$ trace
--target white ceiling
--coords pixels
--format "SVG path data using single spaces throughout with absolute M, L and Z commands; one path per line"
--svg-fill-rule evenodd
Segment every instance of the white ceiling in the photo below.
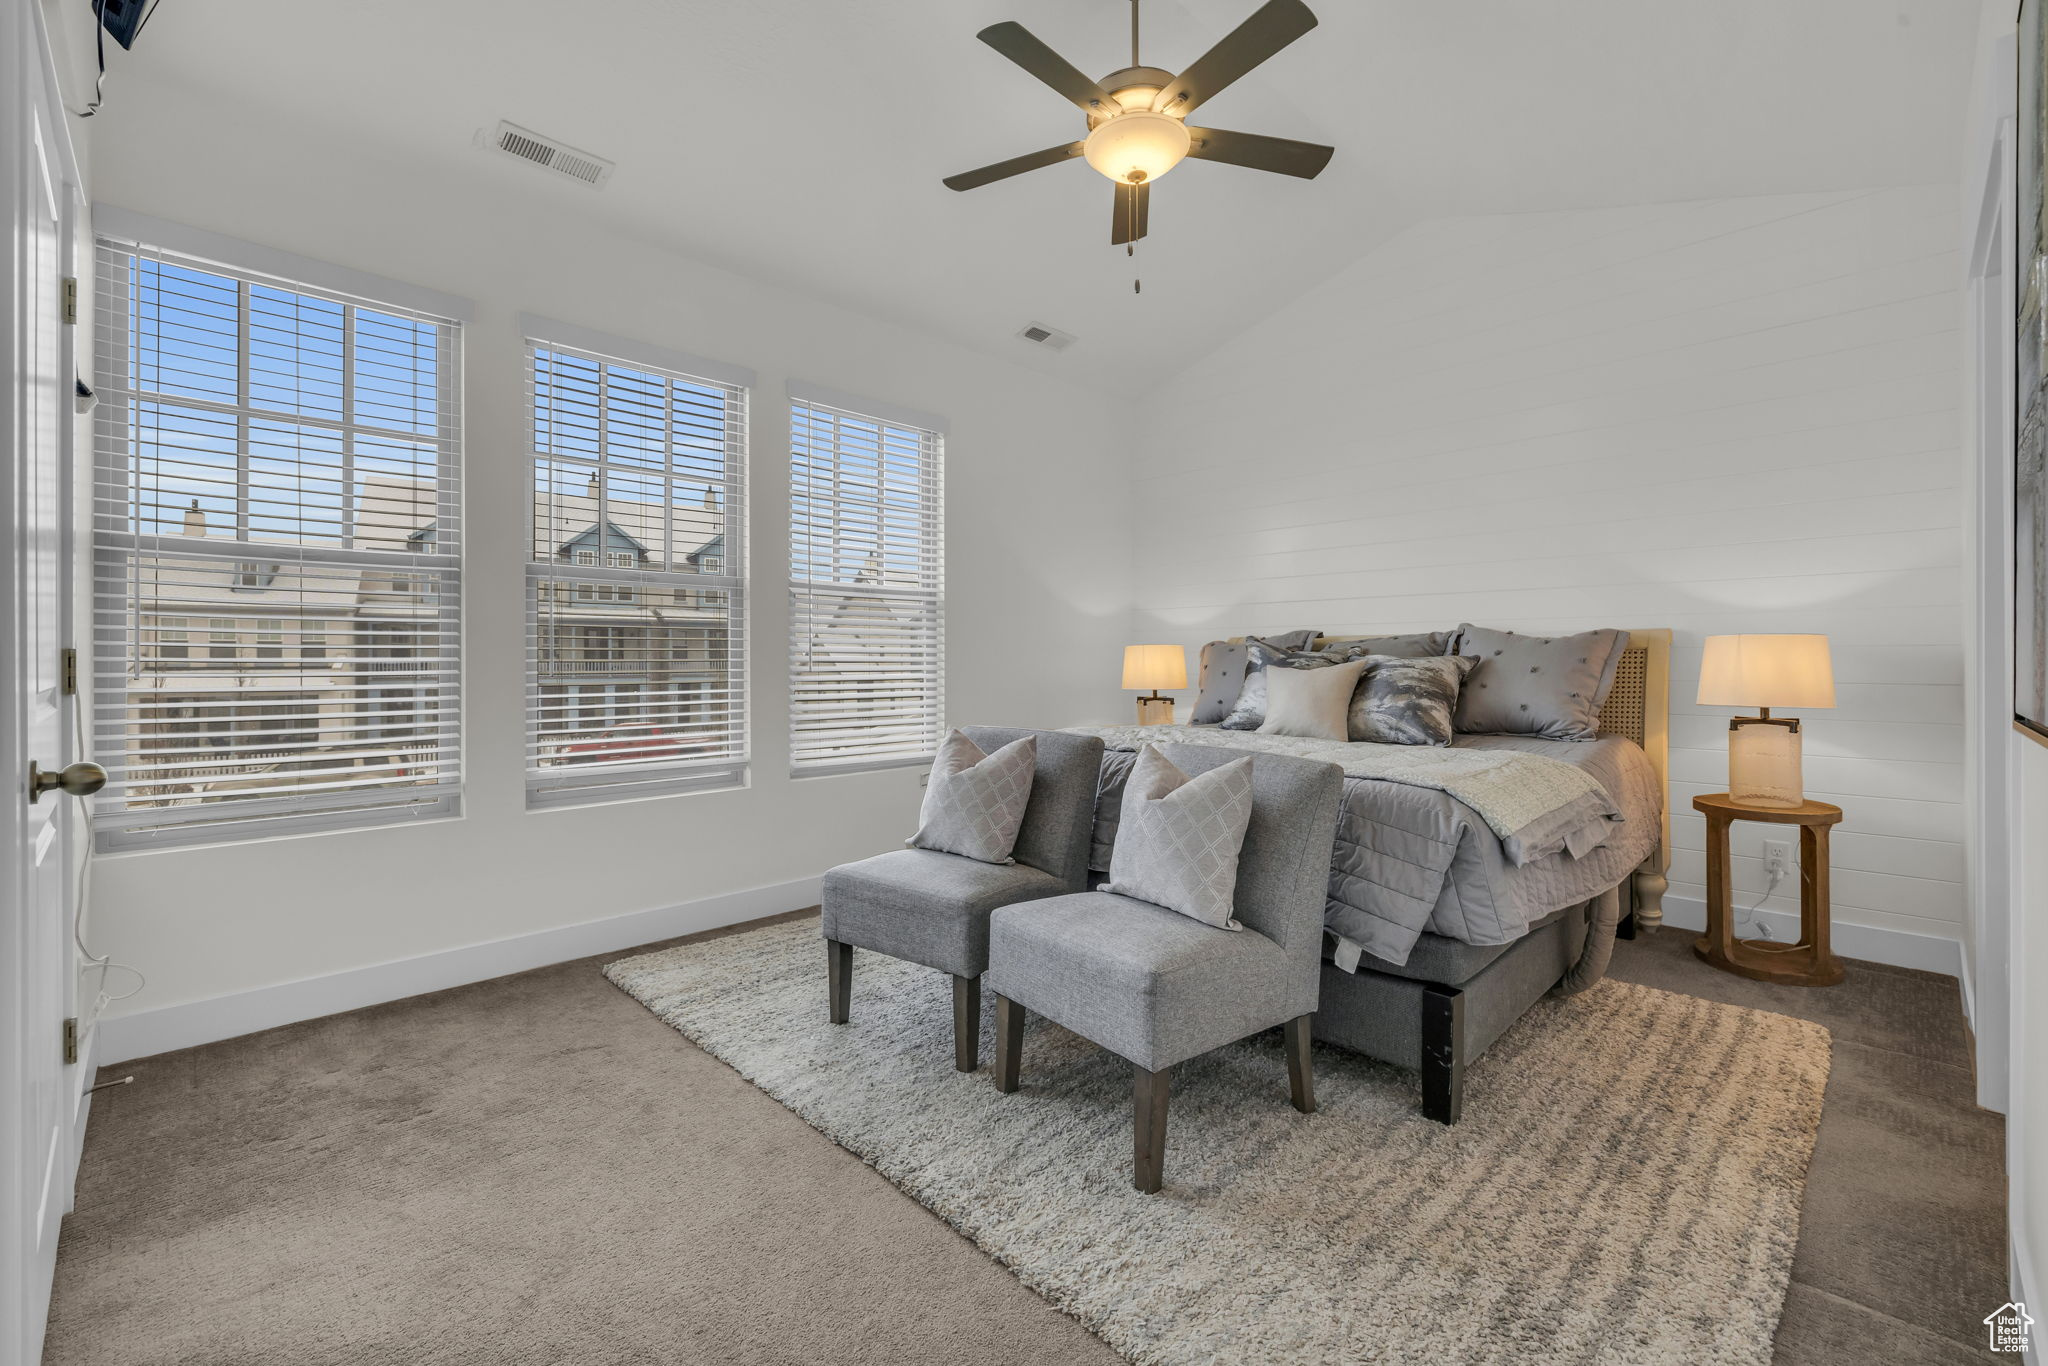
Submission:
M 124 70 L 210 92 L 241 118 L 276 112 L 346 131 L 369 155 L 423 158 L 448 177 L 490 178 L 569 203 L 694 256 L 1105 386 L 1143 387 L 1272 311 L 1403 228 L 1432 217 L 1956 181 L 1977 10 L 1956 0 L 1312 0 L 1322 25 L 1201 110 L 1199 123 L 1335 144 L 1338 154 L 1314 183 L 1190 161 L 1154 188 L 1149 236 L 1133 262 L 1108 244 L 1112 186 L 1078 160 L 960 195 L 941 187 L 940 176 L 1067 140 L 1085 131 L 1076 110 L 973 38 L 986 23 L 1016 18 L 1091 75 L 1107 74 L 1129 58 L 1126 0 L 439 0 L 357 0 L 321 6 L 262 0 L 167 0 L 132 54 L 112 53 L 111 99 Z M 1144 61 L 1182 68 L 1255 7 L 1255 0 L 1146 0 Z M 473 147 L 474 134 L 504 118 L 618 161 L 613 181 L 594 192 Z M 1011 335 L 1033 319 L 1080 335 L 1064 355 L 1043 355 Z

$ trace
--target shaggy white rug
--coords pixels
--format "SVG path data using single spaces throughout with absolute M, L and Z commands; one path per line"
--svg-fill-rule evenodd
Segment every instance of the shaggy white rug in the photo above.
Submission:
M 950 982 L 940 973 L 857 950 L 850 1025 L 827 1024 L 824 948 L 811 918 L 620 961 L 606 975 L 651 1010 L 920 1201 L 1133 1362 L 1264 1362 L 1613 1363 L 1617 1366 L 1765 1366 L 1790 1275 L 1802 1192 L 1830 1061 L 1827 1031 L 1807 1022 L 1609 980 L 1580 997 L 1541 1002 L 1470 1070 L 1461 1124 L 1445 1128 L 1421 1117 L 1415 1076 L 1320 1044 L 1314 1054 L 1319 1113 L 1292 1110 L 1277 1032 L 1180 1065 L 1173 1073 L 1164 1192 L 1148 1197 L 1131 1189 L 1130 1066 L 1034 1015 L 1027 1021 L 1020 1092 L 1001 1096 L 991 1082 L 992 1010 L 986 1009 L 980 1072 L 952 1070 Z

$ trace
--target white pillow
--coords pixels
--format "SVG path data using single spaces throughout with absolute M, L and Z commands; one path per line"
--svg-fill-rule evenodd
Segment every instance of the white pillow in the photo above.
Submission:
M 1190 779 L 1155 747 L 1148 745 L 1141 749 L 1126 783 L 1109 877 L 1102 890 L 1160 905 L 1216 927 L 1237 930 L 1243 928 L 1233 917 L 1238 864 L 1252 809 L 1252 756 L 1232 761 Z
M 1258 729 L 1259 733 L 1341 741 L 1348 740 L 1348 719 L 1353 692 L 1373 660 L 1369 657 L 1324 668 L 1304 669 L 1266 669 L 1266 718 Z
M 911 847 L 950 853 L 988 863 L 1013 864 L 1012 852 L 1031 794 L 1035 772 L 1035 736 L 1026 736 L 987 755 L 959 729 L 951 730 L 938 750 L 922 802 L 920 830 L 907 842 Z

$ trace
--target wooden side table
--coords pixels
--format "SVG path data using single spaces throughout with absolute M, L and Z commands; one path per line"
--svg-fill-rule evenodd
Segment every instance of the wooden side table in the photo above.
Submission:
M 1825 986 L 1842 982 L 1845 970 L 1830 951 L 1829 832 L 1843 817 L 1839 806 L 1809 800 L 1794 808 L 1754 807 L 1722 793 L 1696 796 L 1691 804 L 1706 817 L 1707 932 L 1694 943 L 1695 952 L 1713 966 L 1753 979 L 1792 985 Z M 1733 937 L 1729 832 L 1736 819 L 1799 827 L 1801 938 L 1796 948 L 1764 940 L 1741 940 Z

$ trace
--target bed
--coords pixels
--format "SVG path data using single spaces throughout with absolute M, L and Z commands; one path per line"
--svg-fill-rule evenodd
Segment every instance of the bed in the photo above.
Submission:
M 1599 716 L 1599 737 L 1590 741 L 1545 740 L 1527 736 L 1459 735 L 1449 749 L 1292 740 L 1201 726 L 1090 728 L 1108 746 L 1098 798 L 1095 867 L 1106 871 L 1123 784 L 1139 743 L 1167 738 L 1328 759 L 1346 770 L 1344 806 L 1332 862 L 1317 1038 L 1420 1072 L 1425 1114 L 1447 1124 L 1460 1118 L 1464 1072 L 1526 1009 L 1552 989 L 1583 990 L 1602 976 L 1613 939 L 1660 926 L 1669 865 L 1668 722 L 1670 631 L 1632 630 Z M 1502 794 L 1505 775 L 1557 785 L 1517 806 Z M 1564 813 L 1568 798 L 1580 802 L 1561 826 L 1524 818 L 1551 803 Z M 1599 837 L 1588 834 L 1594 806 L 1578 790 L 1595 789 L 1606 800 Z M 1316 637 L 1312 649 L 1344 646 L 1352 637 Z

